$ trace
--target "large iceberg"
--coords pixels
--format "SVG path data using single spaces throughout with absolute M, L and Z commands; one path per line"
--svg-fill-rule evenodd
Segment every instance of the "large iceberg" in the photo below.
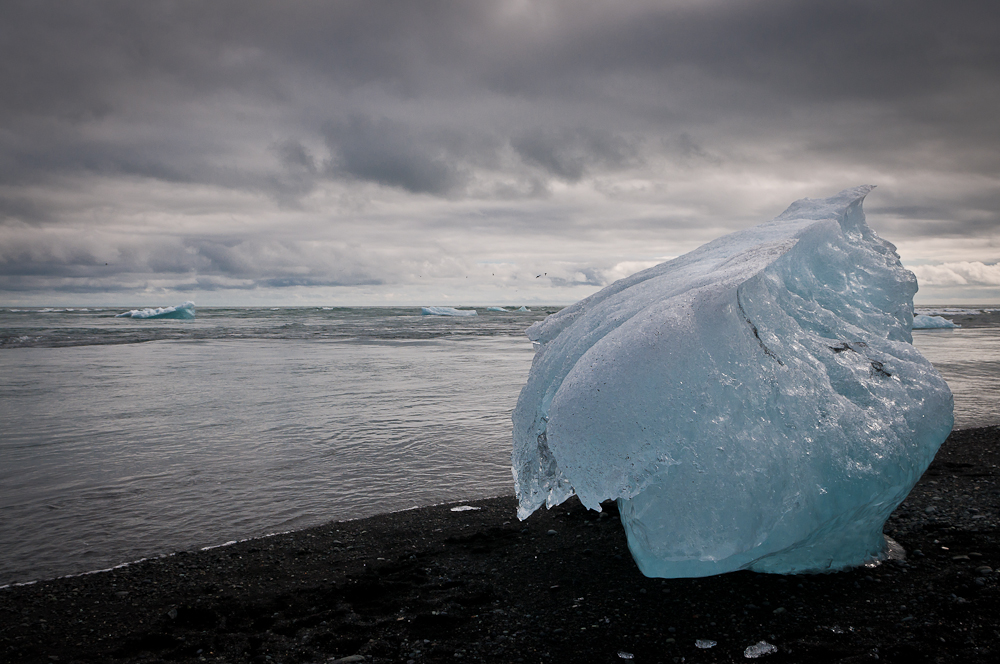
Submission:
M 915 484 L 952 428 L 952 396 L 945 381 L 911 344 L 915 275 L 902 267 L 893 245 L 879 238 L 866 224 L 861 202 L 873 187 L 861 186 L 822 200 L 800 199 L 772 222 L 720 238 L 690 253 L 631 276 L 531 326 L 526 332 L 538 349 L 514 413 L 513 470 L 521 520 L 545 503 L 549 508 L 576 494 L 585 506 L 599 511 L 601 501 L 616 498 L 633 558 L 647 577 L 699 577 L 743 569 L 773 573 L 830 572 L 885 557 L 884 521 Z
M 114 316 L 118 318 L 149 319 L 194 319 L 196 315 L 195 307 L 195 303 L 191 301 L 187 301 L 180 305 L 174 306 L 136 310 L 121 313 Z

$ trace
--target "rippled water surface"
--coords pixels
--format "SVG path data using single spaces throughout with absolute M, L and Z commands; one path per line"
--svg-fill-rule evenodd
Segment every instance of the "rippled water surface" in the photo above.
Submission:
M 196 321 L 129 321 L 85 311 L 23 315 L 4 329 L 9 342 L 0 353 L 0 420 L 0 584 L 104 567 L 129 559 L 319 523 L 446 501 L 510 493 L 510 415 L 534 353 L 522 330 L 546 312 L 482 314 L 474 318 L 421 317 L 418 310 L 368 310 L 200 311 Z
M 475 317 L 420 316 L 419 309 L 200 309 L 194 321 L 114 319 L 115 310 L 0 310 L 0 585 L 106 567 L 132 559 L 324 522 L 429 504 L 511 492 L 510 415 L 534 354 L 522 330 L 554 309 L 517 313 L 481 312 Z M 941 370 L 955 393 L 957 426 L 998 424 L 1000 328 L 971 326 L 915 333 L 915 345 Z
M 914 330 L 914 346 L 931 362 L 947 381 L 955 399 L 955 428 L 968 428 L 1000 424 L 1000 326 L 938 330 Z

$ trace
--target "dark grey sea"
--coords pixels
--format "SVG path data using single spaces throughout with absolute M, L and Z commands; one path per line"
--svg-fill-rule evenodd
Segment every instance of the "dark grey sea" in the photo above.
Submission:
M 534 355 L 523 329 L 558 308 L 522 312 L 478 310 L 477 317 L 423 316 L 419 308 L 198 308 L 196 320 L 116 319 L 117 309 L 0 309 L 0 585 L 105 568 L 131 560 L 344 519 L 438 503 L 512 493 L 510 416 Z M 955 394 L 958 427 L 1000 424 L 1000 316 L 990 309 L 958 308 L 966 320 L 961 329 L 915 332 L 914 344 L 943 372 Z

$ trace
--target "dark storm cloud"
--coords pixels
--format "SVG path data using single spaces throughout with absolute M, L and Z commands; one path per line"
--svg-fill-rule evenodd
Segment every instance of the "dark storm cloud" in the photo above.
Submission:
M 481 133 L 498 129 L 519 146 L 533 142 L 512 126 L 491 127 L 472 106 L 479 94 L 528 99 L 549 124 L 534 132 L 556 145 L 523 150 L 527 158 L 566 178 L 582 170 L 577 158 L 557 156 L 578 149 L 582 132 L 610 132 L 685 119 L 702 121 L 739 114 L 769 125 L 773 114 L 789 114 L 801 105 L 860 100 L 877 104 L 914 103 L 892 107 L 893 114 L 957 137 L 968 133 L 960 118 L 981 122 L 994 116 L 991 106 L 935 97 L 935 93 L 963 91 L 995 100 L 1000 44 L 990 2 L 804 3 L 773 0 L 769 2 L 640 3 L 539 2 L 535 3 L 365 2 L 312 3 L 196 2 L 10 2 L 4 3 L 0 117 L 46 136 L 45 118 L 58 119 L 67 135 L 57 137 L 65 153 L 23 151 L 15 159 L 30 170 L 114 168 L 155 177 L 174 177 L 185 159 L 143 136 L 152 156 L 126 156 L 70 135 L 73 125 L 116 118 L 137 108 L 156 117 L 177 118 L 185 114 L 184 102 L 234 94 L 251 103 L 289 105 L 287 121 L 306 131 L 323 132 L 345 151 L 346 173 L 368 174 L 416 191 L 440 191 L 456 176 L 434 159 L 447 155 L 448 136 L 428 136 L 422 128 L 463 126 Z M 296 117 L 304 100 L 294 82 L 303 80 L 348 95 L 371 85 L 385 91 L 381 114 L 333 108 L 312 126 Z M 453 101 L 446 116 L 392 122 L 384 119 L 426 97 Z M 573 103 L 587 122 L 575 134 L 545 109 L 562 101 Z M 537 126 L 516 112 L 510 125 Z M 811 126 L 820 138 L 841 133 Z M 579 158 L 606 156 L 608 145 Z M 404 147 L 389 153 L 386 144 L 398 140 Z M 185 145 L 188 158 L 198 158 L 196 146 Z M 428 166 L 426 177 L 413 173 L 414 166 Z M 379 158 L 362 155 L 368 145 Z M 163 126 L 159 135 L 180 133 Z M 944 112 L 951 126 L 938 125 Z M 622 88 L 635 96 L 615 97 Z
M 959 201 L 941 201 L 937 204 L 913 205 L 874 204 L 866 206 L 867 215 L 880 218 L 884 226 L 899 236 L 923 236 L 941 238 L 988 237 L 990 233 L 1000 228 L 1000 188 L 994 186 L 983 191 L 964 192 Z
M 325 125 L 323 133 L 332 155 L 328 171 L 331 175 L 351 177 L 402 188 L 413 193 L 447 194 L 463 183 L 464 178 L 459 167 L 463 156 L 448 148 L 461 141 L 454 138 L 423 135 L 404 124 L 384 118 L 372 118 L 356 115 L 344 122 L 332 122 Z
M 620 175 L 656 182 L 669 167 L 703 174 L 700 197 L 710 199 L 724 169 L 771 168 L 769 179 L 795 182 L 820 169 L 847 173 L 838 187 L 856 185 L 852 174 L 861 164 L 904 181 L 919 170 L 930 181 L 963 175 L 980 184 L 951 192 L 946 184 L 908 189 L 926 194 L 922 200 L 898 200 L 879 189 L 886 223 L 913 238 L 996 233 L 1000 131 L 1000 35 L 993 1 L 796 3 L 790 0 L 716 0 L 672 2 L 389 1 L 49 2 L 6 0 L 0 10 L 0 226 L 17 229 L 18 253 L 5 249 L 4 274 L 81 278 L 104 264 L 99 247 L 87 259 L 49 234 L 29 234 L 22 226 L 105 228 L 110 255 L 130 255 L 127 274 L 163 274 L 225 277 L 273 286 L 376 283 L 394 278 L 346 251 L 334 268 L 289 243 L 279 221 L 266 231 L 259 223 L 235 246 L 218 242 L 215 228 L 180 223 L 157 242 L 179 249 L 174 257 L 138 245 L 128 229 L 139 208 L 188 217 L 225 204 L 204 202 L 204 189 L 268 198 L 280 211 L 311 209 L 317 229 L 331 224 L 336 211 L 308 207 L 306 200 L 329 187 L 387 189 L 394 195 L 459 201 L 519 201 L 515 215 L 554 235 L 565 232 L 566 217 L 529 207 L 561 186 Z M 704 224 L 696 206 L 686 202 L 686 211 L 626 220 L 637 228 L 669 224 L 681 230 Z M 128 189 L 128 202 L 92 200 L 93 182 L 106 184 L 111 198 Z M 187 187 L 188 199 L 173 201 L 159 186 Z M 468 227 L 504 224 L 483 216 L 460 222 Z M 157 191 L 144 206 L 132 201 L 143 187 Z M 610 196 L 626 191 L 604 181 L 593 186 Z M 341 208 L 362 205 L 346 194 L 335 199 Z M 608 222 L 597 217 L 578 220 L 581 227 Z M 402 247 L 417 240 L 394 235 Z
M 385 118 L 354 115 L 345 122 L 329 122 L 322 131 L 331 155 L 327 171 L 332 177 L 349 177 L 401 188 L 413 193 L 426 193 L 445 196 L 454 193 L 467 183 L 469 171 L 476 167 L 495 164 L 505 144 L 503 140 L 484 132 L 478 136 L 443 128 L 422 131 L 406 124 Z M 568 181 L 579 181 L 586 173 L 596 170 L 615 169 L 640 163 L 639 150 L 634 141 L 607 131 L 584 127 L 556 128 L 537 127 L 519 132 L 505 140 L 526 166 L 540 169 L 551 177 Z
M 355 261 L 347 261 L 344 252 L 333 252 L 318 256 L 312 253 L 300 243 L 292 241 L 268 242 L 231 236 L 225 237 L 188 239 L 183 242 L 183 251 L 175 253 L 183 258 L 176 263 L 159 266 L 149 264 L 153 273 L 182 270 L 209 277 L 223 276 L 246 280 L 262 286 L 275 285 L 307 285 L 348 286 L 382 283 L 362 266 L 365 256 L 355 256 Z
M 462 179 L 444 159 L 452 157 L 443 127 L 506 132 L 521 156 L 560 177 L 575 178 L 592 164 L 613 168 L 622 162 L 622 148 L 592 137 L 624 128 L 648 130 L 652 124 L 743 115 L 769 126 L 771 114 L 789 114 L 803 105 L 862 100 L 869 103 L 915 102 L 891 110 L 916 125 L 937 125 L 947 102 L 948 135 L 965 135 L 960 118 L 982 121 L 994 115 L 988 106 L 935 99 L 935 93 L 975 88 L 985 97 L 996 94 L 1000 45 L 989 2 L 837 3 L 833 5 L 795 2 L 607 3 L 565 2 L 512 3 L 390 2 L 369 1 L 329 3 L 5 2 L 3 21 L 2 118 L 44 135 L 47 116 L 62 121 L 61 151 L 41 140 L 42 154 L 19 150 L 12 165 L 36 172 L 59 168 L 113 170 L 152 177 L 178 178 L 184 164 L 201 156 L 191 144 L 179 155 L 146 138 L 112 147 L 72 136 L 71 126 L 118 117 L 149 100 L 152 114 L 174 119 L 185 113 L 182 102 L 232 94 L 264 104 L 303 104 L 293 81 L 306 79 L 347 95 L 371 85 L 387 92 L 380 114 L 333 108 L 312 127 L 306 120 L 299 129 L 323 133 L 340 155 L 343 173 L 433 194 L 449 191 Z M 556 117 L 527 135 L 513 126 L 486 127 L 471 106 L 479 94 L 528 98 L 544 116 L 547 105 L 571 101 L 587 123 L 568 128 Z M 385 118 L 425 98 L 451 99 L 451 110 L 443 117 L 389 121 Z M 515 112 L 509 124 L 537 125 Z M 810 126 L 819 139 L 841 133 Z M 614 98 L 619 85 L 636 96 Z M 151 154 L 124 155 L 136 145 Z
M 54 141 L 41 138 L 33 145 L 11 146 L 0 165 L 0 181 L 6 184 L 22 184 L 31 183 L 58 174 L 85 172 L 103 176 L 136 176 L 171 182 L 187 182 L 203 180 L 197 177 L 200 158 L 199 149 L 183 152 L 178 151 L 176 145 L 158 145 L 145 141 L 126 145 L 92 141 L 70 133 Z
M 606 168 L 613 169 L 636 164 L 639 160 L 639 150 L 632 140 L 611 133 L 588 128 L 556 129 L 537 128 L 531 131 L 512 137 L 511 144 L 518 154 L 528 163 L 538 165 L 554 177 L 570 181 L 580 180 L 589 170 Z
M 353 286 L 379 284 L 377 260 L 364 250 L 325 247 L 319 252 L 304 242 L 288 240 L 273 241 L 233 236 L 200 237 L 184 239 L 156 237 L 153 242 L 132 238 L 109 248 L 102 238 L 86 238 L 76 233 L 66 235 L 58 242 L 23 241 L 0 244 L 0 290 L 21 291 L 54 287 L 71 292 L 98 292 L 117 289 L 116 283 L 144 285 L 155 280 L 169 279 L 175 289 L 186 290 L 246 289 L 259 287 L 301 285 L 320 286 Z
M 315 175 L 317 171 L 316 161 L 312 154 L 298 141 L 291 140 L 287 140 L 275 148 L 280 156 L 283 164 L 291 170 L 302 172 L 311 175 Z
M 47 214 L 45 205 L 40 201 L 31 200 L 20 196 L 0 196 L 0 222 L 7 220 L 18 220 L 27 222 L 38 221 L 45 219 Z

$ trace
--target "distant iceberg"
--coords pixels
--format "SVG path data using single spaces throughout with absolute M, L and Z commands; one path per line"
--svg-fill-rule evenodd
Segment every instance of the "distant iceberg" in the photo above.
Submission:
M 473 309 L 469 310 L 462 310 L 450 307 L 422 307 L 422 315 L 451 316 L 476 316 L 477 312 Z
M 487 307 L 487 311 L 500 312 L 508 312 L 508 310 L 503 307 L 493 306 L 489 306 L 491 307 Z
M 160 308 L 150 308 L 139 310 L 138 309 L 118 314 L 114 317 L 119 318 L 148 319 L 194 319 L 196 314 L 195 307 L 195 303 L 191 301 L 187 301 L 180 305 Z
M 913 329 L 949 329 L 961 327 L 960 325 L 956 324 L 951 321 L 940 316 L 926 315 L 915 315 L 913 321 Z
M 522 305 L 519 309 L 516 310 L 519 312 L 528 312 L 531 310 L 527 308 L 528 307 Z
M 513 471 L 521 520 L 543 505 L 555 506 L 575 494 L 586 507 L 600 511 L 603 500 L 616 499 L 629 546 L 641 572 L 654 577 L 700 577 L 743 569 L 780 574 L 836 571 L 889 556 L 882 526 L 926 469 L 953 426 L 953 398 L 941 374 L 912 346 L 914 275 L 903 267 L 893 245 L 879 238 L 866 222 L 861 203 L 872 187 L 862 186 L 823 200 L 799 199 L 773 221 L 725 236 L 683 256 L 632 275 L 528 328 L 527 335 L 538 349 L 513 415 Z

